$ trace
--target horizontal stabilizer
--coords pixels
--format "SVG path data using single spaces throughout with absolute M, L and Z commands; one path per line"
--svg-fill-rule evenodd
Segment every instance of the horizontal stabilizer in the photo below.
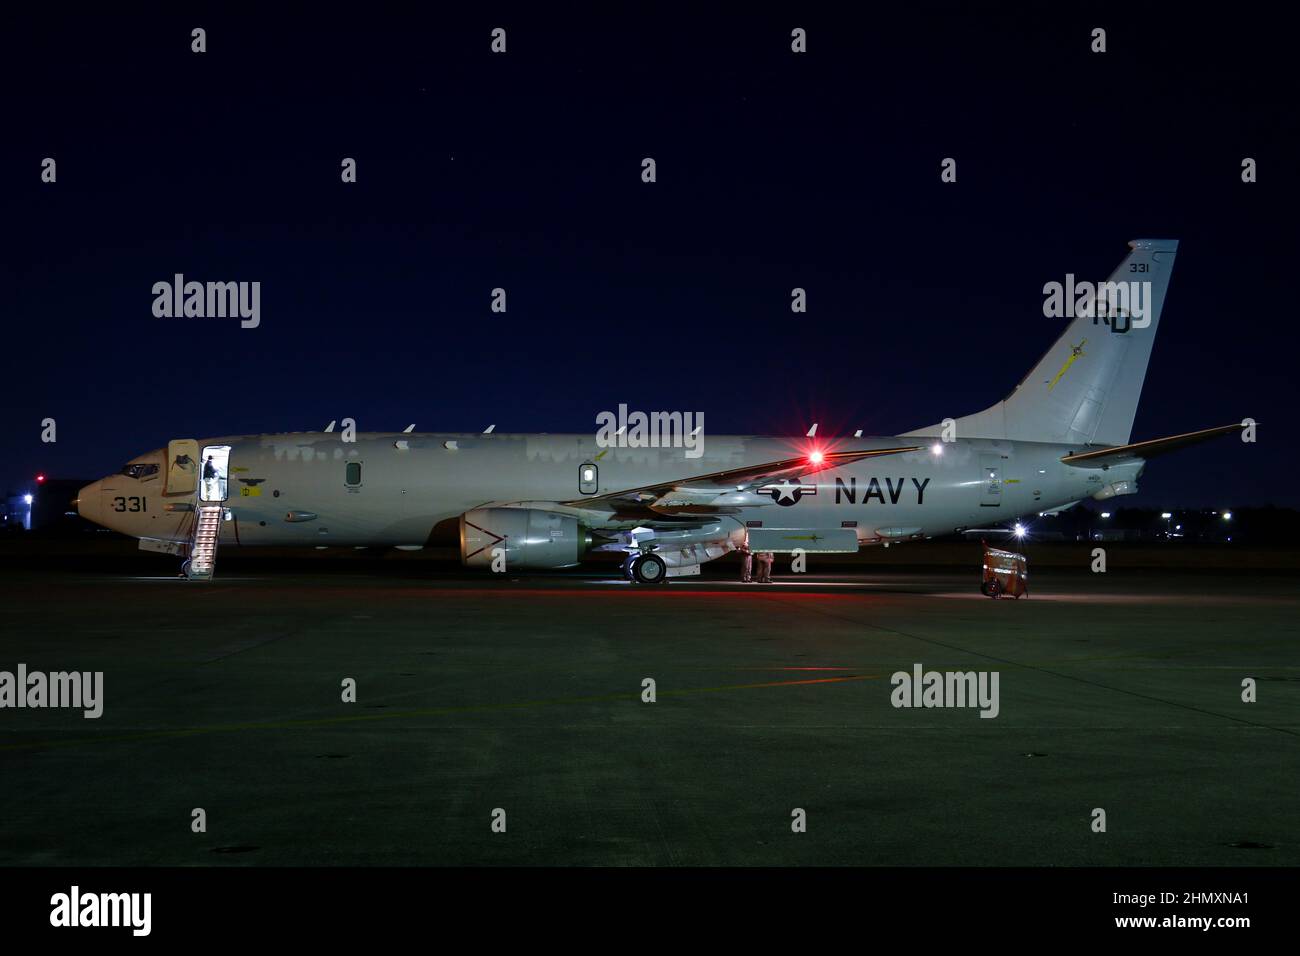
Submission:
M 1062 463 L 1088 468 L 1099 468 L 1136 460 L 1144 460 L 1224 435 L 1240 432 L 1246 427 L 1244 422 L 1130 444 L 1067 455 L 1061 458 Z

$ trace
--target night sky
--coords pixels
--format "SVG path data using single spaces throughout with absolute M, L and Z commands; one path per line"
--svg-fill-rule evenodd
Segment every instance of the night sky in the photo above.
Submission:
M 1153 462 L 1134 506 L 1300 505 L 1289 430 L 1296 412 L 1297 93 L 1289 29 L 1263 11 L 1200 13 L 1186 7 L 1042 5 L 1016 10 L 809 11 L 700 13 L 689 6 L 444 11 L 241 14 L 179 11 L 5 18 L 0 63 L 3 85 L 0 278 L 6 322 L 0 400 L 0 486 L 20 490 L 36 472 L 93 479 L 171 438 L 314 429 L 349 415 L 364 429 L 592 432 L 601 409 L 703 411 L 707 433 L 802 434 L 813 420 L 827 433 L 888 435 L 982 409 L 1007 394 L 1062 330 L 1041 314 L 1045 281 L 1107 277 L 1134 237 L 1182 241 L 1133 436 L 1136 441 L 1255 417 L 1262 423 L 1255 446 L 1228 439 Z M 261 327 L 243 331 L 236 319 L 154 318 L 152 284 L 180 272 L 192 280 L 261 281 Z M 790 313 L 792 287 L 808 289 L 808 314 Z M 808 30 L 808 54 L 790 53 L 791 28 Z M 942 158 L 958 160 L 958 183 L 940 183 Z M 1241 183 L 1242 157 L 1258 160 L 1258 183 Z M 340 182 L 342 158 L 357 158 L 358 183 Z M 507 29 L 507 54 L 492 55 L 489 32 Z M 1094 26 L 1107 28 L 1107 53 L 1089 52 Z M 490 312 L 490 291 L 506 288 L 508 313 Z M 58 444 L 41 444 L 44 417 L 57 419 Z M 208 53 L 190 52 L 193 27 L 206 28 Z M 39 181 L 45 156 L 57 159 L 57 184 Z M 658 182 L 641 182 L 641 159 L 656 159 Z

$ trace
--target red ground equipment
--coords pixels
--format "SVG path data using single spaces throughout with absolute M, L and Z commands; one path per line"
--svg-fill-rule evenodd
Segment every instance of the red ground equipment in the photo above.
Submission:
M 1027 576 L 1027 561 L 1023 555 L 990 547 L 984 542 L 983 576 L 980 591 L 987 596 L 996 599 L 1004 595 L 1019 598 L 1022 594 L 1028 597 Z

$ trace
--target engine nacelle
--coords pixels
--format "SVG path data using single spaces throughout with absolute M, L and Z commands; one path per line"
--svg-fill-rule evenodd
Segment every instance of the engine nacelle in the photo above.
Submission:
M 464 567 L 480 568 L 502 567 L 500 551 L 504 550 L 504 566 L 507 570 L 516 569 L 562 568 L 577 565 L 580 558 L 590 545 L 590 538 L 575 517 L 536 509 L 520 508 L 483 508 L 464 513 L 459 520 L 461 557 Z

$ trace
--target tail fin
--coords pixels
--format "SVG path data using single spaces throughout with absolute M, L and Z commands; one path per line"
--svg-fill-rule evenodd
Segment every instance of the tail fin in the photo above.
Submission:
M 1177 240 L 1132 240 L 1129 253 L 1105 284 L 1098 284 L 1095 298 L 1079 292 L 1074 282 L 1062 283 L 1056 299 L 1076 317 L 1057 341 L 1007 398 L 986 410 L 956 420 L 957 438 L 986 438 L 1065 443 L 1119 445 L 1128 444 L 1178 245 Z M 908 435 L 938 435 L 942 426 L 931 426 Z

